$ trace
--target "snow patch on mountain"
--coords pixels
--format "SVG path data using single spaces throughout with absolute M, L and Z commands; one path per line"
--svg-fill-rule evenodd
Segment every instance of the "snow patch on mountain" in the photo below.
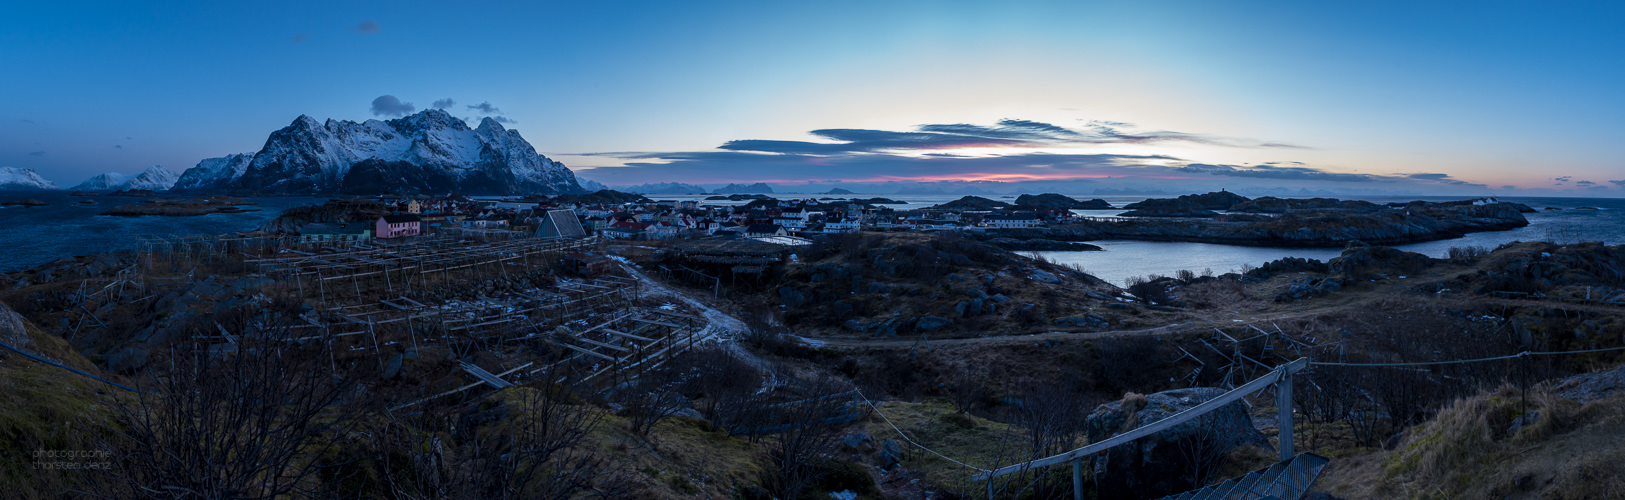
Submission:
M 286 127 L 272 133 L 261 150 L 253 155 L 245 170 L 228 183 L 230 188 L 291 193 L 362 192 L 393 187 L 376 184 L 375 180 L 390 178 L 391 169 L 410 169 L 411 176 L 419 178 L 451 179 L 457 189 L 468 194 L 570 194 L 586 192 L 568 168 L 539 154 L 516 132 L 487 117 L 474 129 L 442 110 L 432 109 L 398 119 L 358 122 L 330 119 L 323 123 L 303 114 Z M 218 165 L 199 163 L 195 177 L 200 185 L 221 179 Z M 345 179 L 352 166 L 367 160 L 380 160 L 369 164 L 364 179 Z
M 179 175 L 167 169 L 161 165 L 156 165 L 147 169 L 124 183 L 117 189 L 126 190 L 136 189 L 141 190 L 164 191 L 168 190 L 178 181 Z
M 230 155 L 223 157 L 205 159 L 183 173 L 172 188 L 174 190 L 203 190 L 226 189 L 246 172 L 254 157 L 254 153 L 243 153 Z
M 0 167 L 0 190 L 52 190 L 59 189 L 58 185 L 51 181 L 45 179 L 32 169 L 7 167 Z
M 119 189 L 118 186 L 126 182 L 126 175 L 116 172 L 109 172 L 94 176 L 81 183 L 70 188 L 71 190 L 93 191 L 112 190 Z

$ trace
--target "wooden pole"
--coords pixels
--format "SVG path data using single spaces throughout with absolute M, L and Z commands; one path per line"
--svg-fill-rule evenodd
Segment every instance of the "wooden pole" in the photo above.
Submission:
M 1292 458 L 1294 454 L 1293 431 L 1293 369 L 1282 370 L 1282 374 L 1277 384 L 1277 404 L 1279 448 L 1279 460 L 1284 462 Z

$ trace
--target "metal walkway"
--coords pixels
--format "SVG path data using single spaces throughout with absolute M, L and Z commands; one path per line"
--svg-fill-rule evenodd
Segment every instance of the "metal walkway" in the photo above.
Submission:
M 1199 489 L 1165 497 L 1157 500 L 1298 500 L 1305 494 L 1329 461 L 1326 457 L 1311 453 L 1302 453 L 1288 461 L 1276 463 L 1262 470 L 1250 472 L 1243 476 Z

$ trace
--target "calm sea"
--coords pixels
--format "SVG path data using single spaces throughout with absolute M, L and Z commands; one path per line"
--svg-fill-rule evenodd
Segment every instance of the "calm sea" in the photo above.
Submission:
M 61 257 L 139 248 L 138 235 L 164 235 L 217 234 L 251 230 L 290 207 L 324 202 L 326 197 L 287 197 L 249 198 L 260 211 L 234 214 L 217 214 L 195 217 L 116 217 L 96 215 L 114 206 L 138 202 L 140 198 L 74 197 L 64 192 L 0 191 L 0 201 L 33 198 L 52 204 L 44 207 L 0 207 L 0 272 L 26 269 Z M 1341 250 L 1229 246 L 1212 244 L 1123 241 L 1095 241 L 1105 252 L 1041 252 L 1045 257 L 1064 263 L 1081 265 L 1092 274 L 1117 284 L 1132 276 L 1170 275 L 1179 270 L 1229 272 L 1288 256 L 1327 259 L 1339 255 Z M 1602 241 L 1610 245 L 1625 244 L 1625 199 L 1587 198 L 1501 198 L 1535 207 L 1539 212 L 1526 215 L 1532 225 L 1516 230 L 1470 234 L 1463 238 L 1408 245 L 1399 248 L 1439 257 L 1456 246 L 1482 246 L 1490 248 L 1511 241 Z M 874 195 L 861 194 L 834 197 L 885 197 L 909 203 L 898 208 L 919 208 L 958 199 L 960 195 Z M 1144 196 L 1109 196 L 1071 195 L 1080 199 L 1103 198 L 1117 206 L 1144 200 Z M 704 200 L 705 195 L 651 195 L 656 200 Z M 1366 197 L 1372 202 L 1411 201 L 1417 197 Z M 777 194 L 778 198 L 826 197 L 822 195 Z M 1092 215 L 1117 215 L 1121 210 L 1090 211 Z M 1423 197 L 1430 201 L 1457 200 L 1463 197 Z M 732 205 L 746 202 L 702 201 L 706 203 Z M 98 202 L 94 205 L 80 205 L 75 202 L 88 199 Z M 1600 210 L 1575 210 L 1581 207 L 1594 207 Z M 1547 211 L 1548 206 L 1564 210 Z
M 229 214 L 214 214 L 190 217 L 118 217 L 97 215 L 115 206 L 138 203 L 145 198 L 131 197 L 74 197 L 63 191 L 0 191 L 0 201 L 35 199 L 51 204 L 43 207 L 10 206 L 0 207 L 0 273 L 25 269 L 66 256 L 95 254 L 140 247 L 139 235 L 170 236 L 204 234 L 219 234 L 253 230 L 262 223 L 274 218 L 285 209 L 301 205 L 325 202 L 326 198 L 294 197 L 246 198 L 259 205 L 241 207 L 260 211 Z M 93 200 L 96 204 L 78 204 L 83 200 Z

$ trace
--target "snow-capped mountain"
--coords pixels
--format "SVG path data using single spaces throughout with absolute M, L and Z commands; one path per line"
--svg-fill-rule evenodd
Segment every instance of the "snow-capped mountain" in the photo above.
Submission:
M 609 187 L 599 182 L 592 180 L 578 177 L 579 185 L 585 190 L 591 192 L 595 192 L 603 190 L 610 189 Z
M 76 190 L 93 191 L 127 190 L 134 189 L 156 191 L 162 191 L 169 190 L 176 182 L 179 176 L 160 165 L 156 165 L 133 177 L 127 177 L 122 173 L 112 172 L 96 175 L 70 189 Z
M 126 178 L 123 174 L 116 172 L 109 172 L 94 176 L 81 183 L 70 188 L 73 190 L 92 191 L 113 190 L 120 189 L 119 186 L 125 182 Z
M 230 155 L 223 157 L 205 159 L 200 161 L 195 167 L 185 170 L 171 190 L 213 190 L 230 188 L 232 183 L 242 176 L 247 170 L 254 157 L 254 153 L 243 153 Z
M 321 123 L 303 114 L 286 127 L 272 133 L 261 150 L 243 165 L 241 155 L 205 160 L 185 174 L 180 185 L 187 189 L 210 189 L 220 185 L 230 189 L 292 193 L 456 192 L 475 195 L 543 194 L 576 194 L 585 192 L 568 168 L 539 154 L 516 132 L 487 117 L 475 128 L 441 110 L 432 109 L 398 119 L 360 122 L 331 120 Z
M 177 182 L 179 175 L 167 169 L 161 165 L 156 165 L 147 169 L 140 174 L 130 179 L 117 188 L 125 190 L 134 189 L 157 191 L 167 191 Z
M 0 190 L 54 190 L 60 188 L 55 183 L 41 177 L 33 169 L 6 167 L 0 167 Z

